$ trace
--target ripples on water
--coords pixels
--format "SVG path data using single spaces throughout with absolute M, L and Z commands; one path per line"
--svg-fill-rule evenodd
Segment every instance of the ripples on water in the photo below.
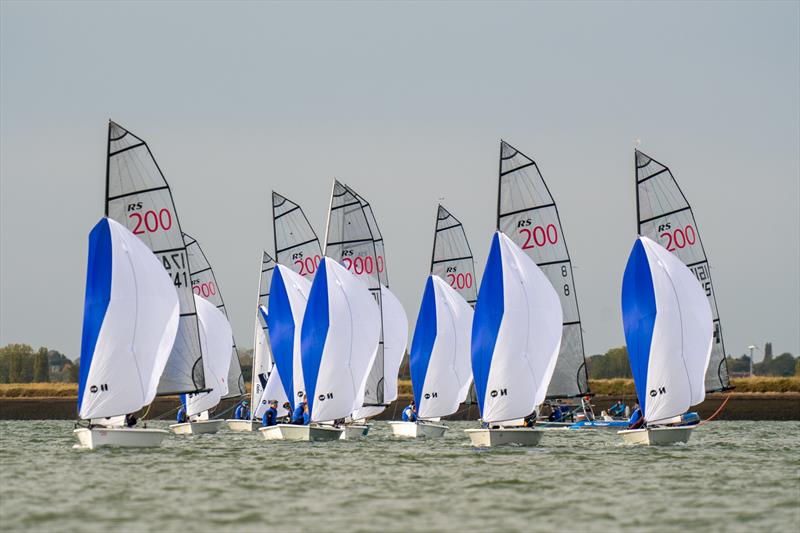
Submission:
M 72 423 L 62 421 L 0 421 L 0 529 L 44 531 L 370 531 L 488 530 L 519 531 L 800 531 L 800 486 L 798 453 L 800 422 L 715 422 L 696 430 L 688 446 L 656 447 L 624 447 L 614 432 L 549 431 L 537 448 L 473 449 L 461 430 L 473 424 L 455 422 L 443 440 L 402 441 L 391 438 L 388 424 L 376 422 L 367 440 L 359 442 L 313 443 L 266 442 L 257 434 L 233 433 L 167 438 L 161 448 L 147 450 L 111 449 L 84 451 L 73 449 Z

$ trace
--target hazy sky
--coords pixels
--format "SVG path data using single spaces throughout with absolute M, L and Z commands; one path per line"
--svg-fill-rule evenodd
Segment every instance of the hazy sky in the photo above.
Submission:
M 639 137 L 643 151 L 670 166 L 692 205 L 711 262 L 727 351 L 736 355 L 771 340 L 776 352 L 800 353 L 800 6 L 799 2 L 663 3 L 238 3 L 19 3 L 2 1 L 0 63 L 0 343 L 27 342 L 79 356 L 88 231 L 103 214 L 107 121 L 111 117 L 148 142 L 173 190 L 183 229 L 199 239 L 216 272 L 240 346 L 250 347 L 260 249 L 272 249 L 270 193 L 273 189 L 301 204 L 320 235 L 323 231 L 332 177 L 338 176 L 371 201 L 385 238 L 391 287 L 405 305 L 413 329 L 429 264 L 437 199 L 464 222 L 481 274 L 495 222 L 498 142 L 502 137 L 537 161 L 559 208 L 573 262 L 588 355 L 624 343 L 619 308 L 621 275 L 635 234 L 633 141 Z

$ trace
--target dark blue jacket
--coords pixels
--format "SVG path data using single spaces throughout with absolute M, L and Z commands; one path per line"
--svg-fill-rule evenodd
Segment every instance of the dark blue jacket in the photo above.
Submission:
M 635 428 L 639 425 L 642 418 L 642 411 L 638 408 L 633 412 L 629 421 L 629 428 Z
M 277 424 L 277 410 L 271 406 L 264 414 L 262 420 L 262 426 L 265 427 L 273 426 Z
M 300 423 L 302 421 L 306 424 L 304 417 L 303 408 L 303 404 L 299 404 L 294 410 L 290 421 L 294 424 Z
M 417 419 L 417 414 L 413 410 L 411 404 L 403 410 L 402 417 L 402 421 L 407 422 L 415 422 Z
M 178 423 L 183 423 L 187 421 L 187 419 L 185 407 L 181 406 L 178 411 L 177 414 L 176 419 Z
M 613 416 L 621 416 L 624 414 L 625 410 L 625 404 L 620 402 L 613 404 L 609 410 L 609 413 Z
M 234 418 L 237 419 L 246 420 L 250 418 L 249 408 L 241 402 L 236 408 L 234 415 Z

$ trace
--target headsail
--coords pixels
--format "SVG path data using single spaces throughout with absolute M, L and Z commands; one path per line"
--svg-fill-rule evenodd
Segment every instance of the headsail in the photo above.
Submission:
M 477 282 L 475 278 L 475 273 L 473 255 L 461 222 L 443 207 L 438 205 L 436 227 L 431 264 L 431 274 L 437 275 L 446 282 L 463 297 L 465 301 L 474 307 L 477 297 Z
M 114 122 L 109 122 L 105 210 L 107 216 L 123 225 L 144 242 L 159 259 L 173 281 L 180 303 L 180 322 L 176 339 L 158 388 L 159 395 L 195 392 L 206 388 L 203 372 L 202 356 L 196 312 L 190 282 L 189 263 L 181 229 L 170 189 L 146 143 Z
M 646 237 L 640 237 L 632 248 L 623 278 L 621 303 L 627 349 L 639 402 L 645 421 L 655 422 L 683 414 L 690 406 L 701 403 L 705 396 L 704 382 L 712 348 L 713 326 L 710 304 L 703 288 L 693 274 L 680 259 L 655 242 Z
M 379 307 L 379 315 L 382 323 L 382 292 L 378 273 L 386 267 L 378 262 L 374 239 L 367 216 L 360 201 L 354 193 L 335 179 L 333 188 L 329 212 L 324 256 L 332 258 L 353 274 L 362 279 L 372 294 Z M 367 378 L 364 399 L 364 406 L 385 406 L 384 383 L 384 357 L 383 328 L 381 324 L 378 347 L 372 368 Z
M 200 296 L 213 304 L 229 320 L 220 289 L 210 264 L 197 240 L 184 232 L 184 239 L 188 256 L 192 290 L 196 296 Z M 226 379 L 228 391 L 222 398 L 238 397 L 246 393 L 237 347 L 234 340 L 232 345 L 231 358 Z
M 251 393 L 251 412 L 255 412 L 256 408 L 267 383 L 273 365 L 273 361 L 268 340 L 268 328 L 266 317 L 271 281 L 275 265 L 274 261 L 267 252 L 263 250 L 260 267 L 257 304 L 255 314 L 252 372 Z
M 273 191 L 272 195 L 273 207 L 273 222 L 276 262 L 292 269 L 298 274 L 311 280 L 320 262 L 322 253 L 319 241 L 317 236 L 300 206 Z
M 562 334 L 562 311 L 558 295 L 545 275 L 522 249 L 503 233 L 497 232 L 494 236 L 481 283 L 473 321 L 471 342 L 472 368 L 482 419 L 486 422 L 501 422 L 529 416 L 544 400 L 558 357 Z
M 179 320 L 179 301 L 170 278 L 147 246 L 122 225 L 111 219 L 103 218 L 90 233 L 80 366 L 78 405 L 79 416 L 85 420 L 123 415 L 134 412 L 153 401 L 161 374 L 166 366 L 177 333 Z
M 639 235 L 646 236 L 660 244 L 668 251 L 676 255 L 694 274 L 705 290 L 712 312 L 714 324 L 714 340 L 709 367 L 705 380 L 705 386 L 708 391 L 724 390 L 730 387 L 730 380 L 725 357 L 725 351 L 715 293 L 711 278 L 710 266 L 705 252 L 691 207 L 668 167 L 658 162 L 640 151 L 636 150 L 635 157 L 637 188 L 637 227 Z
M 505 142 L 501 141 L 499 176 L 498 211 L 497 229 L 513 240 L 539 267 L 552 284 L 559 296 L 564 319 L 561 349 L 547 396 L 551 398 L 581 396 L 589 392 L 580 316 L 573 276 L 573 271 L 556 204 L 535 162 Z

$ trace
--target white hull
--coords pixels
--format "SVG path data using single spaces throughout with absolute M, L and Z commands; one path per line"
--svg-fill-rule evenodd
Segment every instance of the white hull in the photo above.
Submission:
M 622 436 L 625 443 L 637 445 L 668 445 L 678 443 L 687 443 L 695 426 L 682 426 L 678 427 L 658 427 L 618 431 L 618 435 Z
M 404 438 L 439 438 L 443 437 L 448 428 L 447 426 L 425 422 L 414 422 L 392 421 L 388 423 L 390 424 L 394 436 Z
M 91 449 L 95 449 L 102 446 L 119 447 L 156 447 L 160 445 L 164 438 L 168 435 L 168 431 L 157 429 L 115 428 L 81 428 L 73 430 L 80 443 L 77 447 Z
M 540 441 L 544 432 L 543 430 L 528 428 L 521 428 L 513 427 L 511 428 L 487 429 L 469 429 L 465 430 L 474 446 L 485 447 L 491 447 L 503 445 L 532 446 L 536 446 Z
M 339 428 L 327 426 L 316 426 L 283 424 L 279 424 L 274 426 L 260 428 L 259 431 L 266 440 L 316 441 L 324 441 L 339 440 L 344 432 L 344 428 Z
M 200 434 L 209 434 L 216 433 L 226 421 L 222 419 L 215 419 L 173 424 L 169 426 L 169 427 L 172 432 L 177 435 Z
M 340 440 L 355 440 L 365 438 L 369 432 L 370 426 L 368 425 L 354 424 L 344 426 L 344 430 L 340 436 Z
M 262 425 L 256 421 L 237 419 L 228 419 L 224 422 L 226 422 L 229 430 L 237 432 L 252 432 L 257 430 Z

